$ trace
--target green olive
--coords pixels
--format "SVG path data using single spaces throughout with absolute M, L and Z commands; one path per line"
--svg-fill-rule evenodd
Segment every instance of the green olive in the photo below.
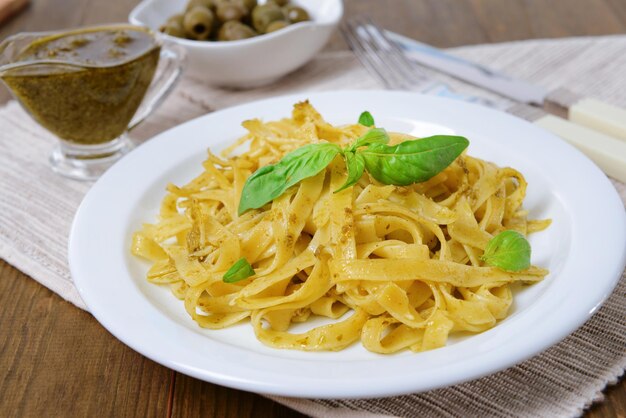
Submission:
M 248 14 L 248 10 L 242 5 L 240 5 L 234 2 L 221 2 L 217 4 L 216 14 L 217 18 L 222 22 L 233 21 L 238 21 L 244 18 Z
M 266 29 L 266 33 L 270 33 L 284 28 L 288 26 L 289 24 L 290 23 L 284 20 L 277 20 L 272 22 L 268 25 Z
M 252 13 L 252 17 L 253 27 L 260 33 L 265 33 L 268 25 L 274 21 L 279 20 L 284 20 L 284 15 L 280 8 L 275 4 L 270 2 L 259 6 L 255 7 Z
M 242 8 L 246 10 L 246 16 L 244 17 L 244 21 L 247 20 L 249 21 L 245 23 L 250 24 L 250 20 L 252 12 L 257 5 L 257 0 L 230 0 L 240 6 Z
M 207 8 L 211 10 L 211 11 L 215 11 L 216 5 L 216 0 L 189 0 L 186 7 L 186 11 L 190 11 L 192 9 L 197 6 L 202 6 Z
M 176 14 L 167 19 L 166 24 L 170 22 L 175 22 L 179 24 L 182 27 L 184 23 L 184 14 Z
M 270 0 L 267 2 L 271 2 L 281 7 L 286 6 L 289 2 L 289 0 Z
M 247 9 L 251 12 L 257 5 L 257 0 L 240 0 Z
M 214 21 L 214 16 L 210 9 L 203 6 L 197 6 L 186 12 L 184 19 L 184 30 L 191 39 L 202 40 L 208 39 L 212 30 Z
M 158 29 L 164 33 L 171 36 L 182 38 L 186 38 L 186 33 L 181 24 L 177 21 L 169 21 Z
M 237 21 L 228 21 L 223 24 L 220 29 L 218 33 L 218 41 L 232 41 L 250 38 L 255 36 L 256 32 L 249 26 Z
M 283 11 L 287 19 L 292 23 L 296 23 L 310 20 L 310 16 L 306 10 L 300 7 L 292 5 L 288 5 L 283 8 Z

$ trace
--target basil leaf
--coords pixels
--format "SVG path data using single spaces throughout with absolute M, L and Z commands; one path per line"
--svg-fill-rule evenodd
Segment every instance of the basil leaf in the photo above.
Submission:
M 365 165 L 363 157 L 360 153 L 350 152 L 346 152 L 344 155 L 348 173 L 346 181 L 340 188 L 334 191 L 335 194 L 357 183 L 363 174 L 365 169 Z
M 370 112 L 366 111 L 362 112 L 359 118 L 358 123 L 367 127 L 370 127 L 375 125 L 374 119 Z
M 507 230 L 500 233 L 491 239 L 488 244 L 481 259 L 487 264 L 491 266 L 497 267 L 503 270 L 515 272 L 527 269 L 530 265 L 531 249 L 530 245 L 523 235 L 516 231 L 511 230 Z
M 246 259 L 242 257 L 231 266 L 227 272 L 223 275 L 223 281 L 227 283 L 234 283 L 245 279 L 254 275 L 255 271 Z
M 338 145 L 329 143 L 317 143 L 303 146 L 285 155 L 278 163 L 260 168 L 249 177 L 244 185 L 238 211 L 240 215 L 249 209 L 259 208 L 281 195 L 290 187 L 307 178 L 314 176 L 327 167 L 337 154 L 342 152 Z
M 357 148 L 374 144 L 387 144 L 389 141 L 389 137 L 387 133 L 384 129 L 380 128 L 373 128 L 357 139 L 353 144 L 346 148 L 346 152 L 354 152 Z
M 404 186 L 428 180 L 449 166 L 463 151 L 470 143 L 465 137 L 440 135 L 421 139 L 406 141 L 393 146 L 389 146 L 381 143 L 373 143 L 366 149 L 359 152 L 363 155 L 367 172 L 381 183 Z

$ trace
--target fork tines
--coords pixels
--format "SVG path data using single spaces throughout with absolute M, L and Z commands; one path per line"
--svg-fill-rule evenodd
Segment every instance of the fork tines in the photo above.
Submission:
M 428 77 L 409 61 L 397 44 L 390 40 L 382 29 L 378 26 L 367 16 L 357 15 L 342 24 L 341 31 L 349 46 L 363 65 L 368 69 L 373 76 L 378 79 L 389 89 L 410 89 L 428 81 Z

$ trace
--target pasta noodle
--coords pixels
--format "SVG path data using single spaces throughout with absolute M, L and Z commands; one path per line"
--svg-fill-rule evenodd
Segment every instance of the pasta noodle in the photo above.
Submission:
M 346 167 L 338 158 L 318 175 L 304 180 L 262 208 L 237 214 L 237 207 L 245 181 L 258 168 L 278 161 L 285 154 L 305 144 L 326 141 L 344 146 L 367 131 L 363 125 L 334 126 L 326 122 L 307 101 L 294 106 L 292 118 L 267 123 L 250 119 L 242 124 L 249 131 L 220 157 L 209 153 L 202 173 L 183 187 L 169 185 L 161 206 L 157 224 L 146 224 L 133 235 L 132 252 L 153 262 L 146 276 L 150 282 L 169 285 L 175 296 L 183 300 L 186 311 L 202 328 L 221 329 L 248 319 L 258 339 L 270 347 L 307 350 L 340 350 L 360 340 L 366 349 L 378 353 L 391 353 L 406 349 L 421 351 L 444 346 L 450 333 L 460 331 L 483 332 L 507 316 L 512 302 L 511 284 L 518 282 L 526 284 L 541 281 L 548 271 L 534 266 L 519 272 L 509 272 L 484 265 L 480 258 L 491 237 L 508 228 L 525 235 L 546 228 L 550 222 L 528 220 L 522 205 L 527 185 L 521 173 L 463 154 L 441 173 L 425 182 L 404 187 L 377 184 L 366 172 L 354 186 L 333 194 L 346 180 Z M 222 276 L 242 256 L 253 265 L 256 275 L 235 283 L 226 283 Z M 302 333 L 290 333 L 291 325 L 309 320 L 313 315 L 331 318 L 333 322 Z M 407 139 L 408 135 L 390 134 L 392 143 Z M 233 155 L 243 144 L 249 147 L 245 152 Z

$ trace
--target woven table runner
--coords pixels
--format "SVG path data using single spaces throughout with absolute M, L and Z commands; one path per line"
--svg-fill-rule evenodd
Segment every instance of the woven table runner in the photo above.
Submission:
M 317 417 L 352 417 L 379 416 L 548 417 L 577 416 L 594 401 L 601 399 L 605 385 L 616 382 L 626 366 L 626 276 L 623 276 L 611 297 L 585 325 L 565 340 L 532 359 L 499 373 L 463 384 L 419 394 L 368 400 L 317 400 L 271 397 L 275 400 L 309 415 Z M 14 101 L 0 109 L 0 251 L 0 257 L 80 308 L 86 309 L 71 279 L 67 264 L 67 240 L 74 213 L 91 184 L 64 179 L 52 173 L 47 164 L 47 158 L 55 142 L 51 135 L 34 123 Z M 626 36 L 530 41 L 456 48 L 452 52 L 549 88 L 565 87 L 578 93 L 603 99 L 607 102 L 626 107 Z M 247 91 L 231 91 L 212 88 L 197 80 L 185 79 L 158 111 L 132 134 L 137 143 L 167 128 L 208 112 L 257 99 L 296 92 L 382 88 L 348 52 L 324 53 L 303 68 L 274 85 Z M 506 100 L 437 74 L 437 79 L 446 83 L 456 92 L 478 95 L 502 102 Z M 615 186 L 626 205 L 626 186 L 614 181 Z

